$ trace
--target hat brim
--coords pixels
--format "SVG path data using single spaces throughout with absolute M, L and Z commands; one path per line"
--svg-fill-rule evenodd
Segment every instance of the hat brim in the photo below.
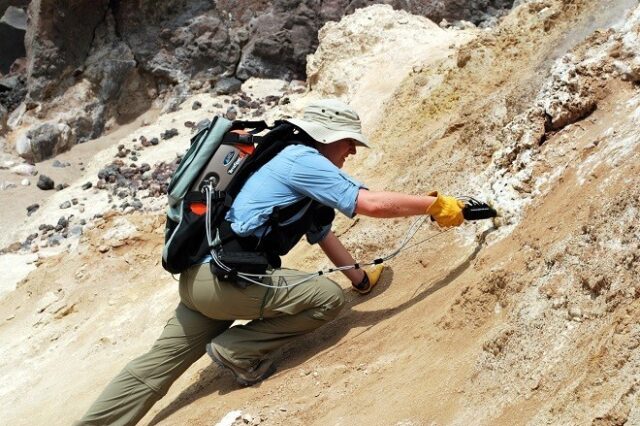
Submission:
M 319 143 L 328 144 L 335 142 L 342 139 L 352 139 L 356 141 L 356 144 L 365 147 L 370 148 L 368 141 L 362 133 L 353 131 L 343 130 L 333 130 L 320 125 L 319 124 L 301 119 L 291 118 L 293 119 L 284 120 L 298 127 Z

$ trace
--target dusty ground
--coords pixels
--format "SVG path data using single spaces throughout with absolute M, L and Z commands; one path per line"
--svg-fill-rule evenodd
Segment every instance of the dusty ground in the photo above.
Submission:
M 350 292 L 343 277 L 335 277 L 345 289 L 349 304 L 337 320 L 277 354 L 279 371 L 260 385 L 243 389 L 204 357 L 190 368 L 143 420 L 142 424 L 183 425 L 213 425 L 235 410 L 249 422 L 267 425 L 476 425 L 551 424 L 640 425 L 640 178 L 640 92 L 633 76 L 640 22 L 640 12 L 625 16 L 624 9 L 638 2 L 572 1 L 532 1 L 513 12 L 496 30 L 477 32 L 464 48 L 451 47 L 450 33 L 435 59 L 429 58 L 407 70 L 384 105 L 364 106 L 363 118 L 384 117 L 370 133 L 378 150 L 359 155 L 346 168 L 375 189 L 394 189 L 421 194 L 433 188 L 493 200 L 504 215 L 494 223 L 471 224 L 443 234 L 427 223 L 414 239 L 433 238 L 390 261 L 374 294 L 363 298 Z M 104 385 L 127 361 L 151 346 L 177 302 L 176 282 L 159 265 L 163 216 L 149 203 L 148 211 L 125 215 L 113 212 L 93 221 L 73 248 L 39 258 L 33 271 L 0 301 L 3 424 L 68 424 L 82 414 Z M 359 260 L 376 257 L 391 252 L 411 223 L 410 219 L 385 221 L 361 218 L 353 222 L 341 218 L 334 229 Z M 290 266 L 314 270 L 327 265 L 317 249 L 301 244 L 286 258 Z M 183 121 L 191 111 L 187 108 L 132 132 L 137 135 Z M 30 231 L 16 211 L 8 208 L 2 229 Z M 90 155 L 92 167 L 98 167 L 113 155 L 113 147 Z M 307 98 L 323 95 L 312 92 L 297 99 L 279 113 L 294 113 Z M 162 152 L 149 151 L 149 159 L 175 154 L 167 148 Z M 357 104 L 361 96 L 356 89 L 345 98 Z M 0 192 L 5 207 L 16 193 Z M 55 212 L 57 199 L 39 213 Z M 626 20 L 626 26 L 604 29 Z M 78 174 L 77 187 L 88 175 Z M 105 145 L 121 143 L 114 136 Z

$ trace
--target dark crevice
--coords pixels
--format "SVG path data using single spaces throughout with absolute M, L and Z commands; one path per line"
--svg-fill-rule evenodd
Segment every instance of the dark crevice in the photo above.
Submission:
M 113 17 L 114 17 L 114 29 L 116 36 L 120 39 L 124 41 L 124 37 L 122 36 L 117 17 L 118 16 L 119 2 L 118 0 L 110 0 L 108 8 L 111 12 Z
M 548 136 L 551 134 L 548 132 L 544 132 L 546 133 L 543 133 L 539 141 L 538 145 L 541 146 L 545 143 L 548 138 Z

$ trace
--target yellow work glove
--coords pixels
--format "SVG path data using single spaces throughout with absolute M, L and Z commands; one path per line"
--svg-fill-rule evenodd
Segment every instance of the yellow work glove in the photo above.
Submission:
M 451 196 L 440 195 L 437 191 L 435 191 L 428 194 L 430 196 L 436 197 L 436 201 L 427 209 L 426 214 L 430 215 L 439 225 L 445 227 L 458 226 L 463 223 L 464 219 L 463 214 L 464 203 Z
M 384 264 L 378 264 L 368 271 L 364 271 L 365 275 L 363 280 L 357 284 L 352 284 L 352 288 L 357 292 L 364 295 L 370 293 L 379 280 L 381 274 L 384 268 Z

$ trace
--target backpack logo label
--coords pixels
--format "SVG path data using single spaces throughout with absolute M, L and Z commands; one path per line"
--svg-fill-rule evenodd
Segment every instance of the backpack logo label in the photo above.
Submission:
M 232 162 L 235 156 L 235 151 L 230 151 L 225 157 L 223 161 L 223 165 L 226 166 Z
M 233 174 L 240 165 L 244 159 L 246 157 L 241 155 L 236 159 L 236 160 L 229 168 L 227 172 L 229 175 Z

